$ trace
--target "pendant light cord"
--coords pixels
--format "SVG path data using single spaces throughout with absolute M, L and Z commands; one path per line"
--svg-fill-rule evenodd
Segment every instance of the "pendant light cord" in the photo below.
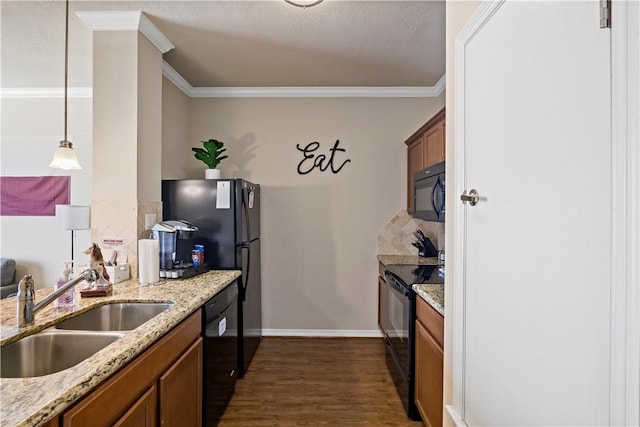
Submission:
M 66 0 L 66 9 L 65 32 L 65 70 L 64 93 L 64 140 L 67 141 L 67 106 L 68 76 L 68 43 L 69 21 L 69 0 Z

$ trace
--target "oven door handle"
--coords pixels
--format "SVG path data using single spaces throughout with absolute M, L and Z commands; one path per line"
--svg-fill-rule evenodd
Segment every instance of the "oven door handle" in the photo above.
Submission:
M 389 275 L 384 275 L 388 278 L 387 282 L 391 288 L 406 297 L 409 296 L 409 291 L 403 286 L 397 283 L 397 282 L 394 278 Z

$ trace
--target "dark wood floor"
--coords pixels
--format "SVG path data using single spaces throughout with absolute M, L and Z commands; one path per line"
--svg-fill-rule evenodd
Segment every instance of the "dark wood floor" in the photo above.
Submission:
M 404 426 L 421 427 L 422 423 L 409 421 L 395 389 L 384 360 L 384 347 L 382 339 L 368 338 L 292 338 L 264 337 L 245 377 L 237 382 L 235 393 L 219 425 L 223 427 L 236 426 L 288 426 L 311 425 L 344 426 Z

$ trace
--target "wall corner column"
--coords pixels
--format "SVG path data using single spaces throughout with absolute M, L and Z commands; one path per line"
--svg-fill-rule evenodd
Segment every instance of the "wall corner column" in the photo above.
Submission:
M 128 243 L 128 261 L 131 267 L 132 278 L 138 278 L 137 242 L 145 230 L 145 214 L 154 213 L 158 219 L 162 217 L 161 204 L 162 68 L 162 54 L 174 47 L 141 11 L 128 12 L 78 12 L 77 14 L 93 32 L 93 162 L 92 185 L 92 239 L 96 242 L 103 238 L 125 239 Z

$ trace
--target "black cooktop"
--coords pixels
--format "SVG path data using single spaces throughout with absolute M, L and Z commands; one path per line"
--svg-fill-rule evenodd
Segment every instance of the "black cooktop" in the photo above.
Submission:
M 405 286 L 409 288 L 414 284 L 423 284 L 427 283 L 434 284 L 444 284 L 444 276 L 440 274 L 438 265 L 417 265 L 413 264 L 409 265 L 403 264 L 394 264 L 392 265 L 387 265 L 385 271 L 390 273 L 392 275 Z

